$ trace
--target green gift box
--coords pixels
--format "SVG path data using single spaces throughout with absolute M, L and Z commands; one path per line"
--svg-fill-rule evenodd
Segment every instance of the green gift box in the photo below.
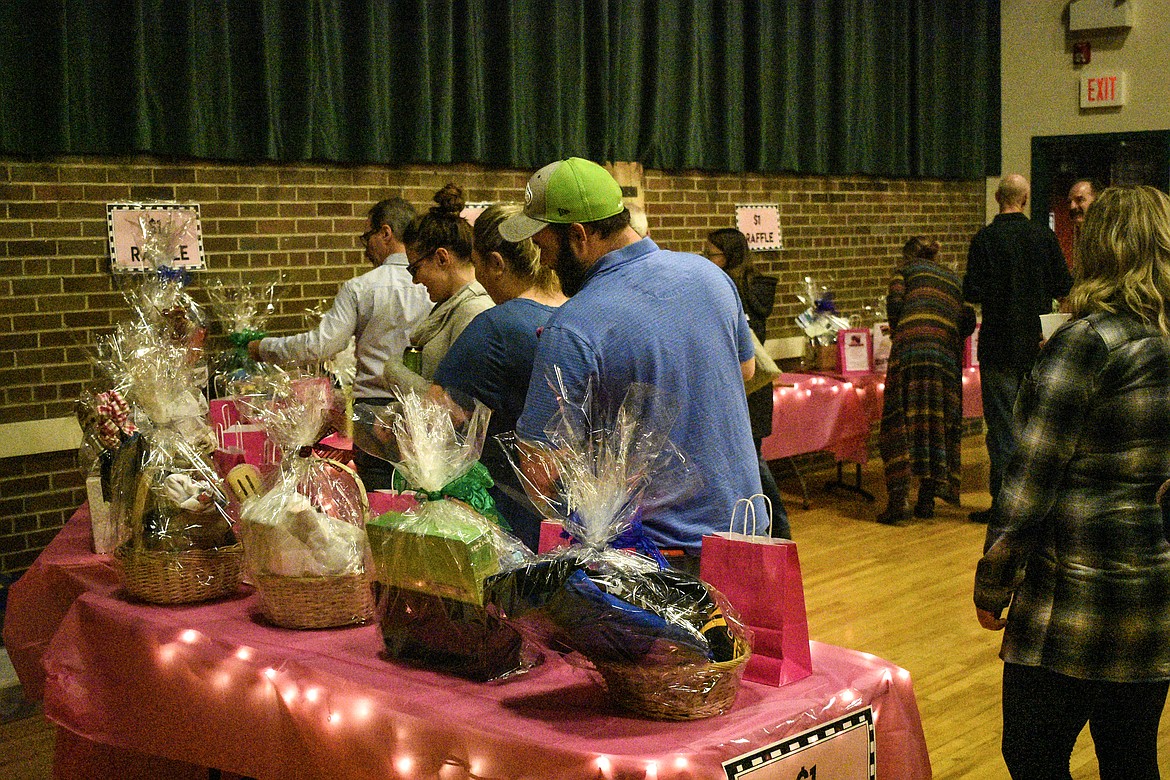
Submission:
M 451 502 L 441 500 L 426 503 L 409 513 L 388 512 L 370 521 L 366 526 L 374 561 L 376 579 L 385 584 L 478 605 L 483 603 L 482 583 L 485 578 L 499 572 L 499 556 L 494 544 L 490 522 Z

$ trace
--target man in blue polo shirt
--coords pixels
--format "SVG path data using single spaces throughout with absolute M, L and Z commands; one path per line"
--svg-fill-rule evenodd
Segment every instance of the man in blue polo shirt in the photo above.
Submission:
M 510 242 L 532 237 L 541 250 L 541 262 L 554 268 L 570 300 L 553 313 L 540 335 L 530 386 L 516 432 L 521 439 L 548 441 L 543 429 L 557 409 L 557 397 L 546 379 L 557 366 L 571 401 L 578 401 L 591 380 L 599 396 L 619 405 L 632 383 L 650 383 L 680 406 L 670 438 L 692 462 L 705 483 L 688 498 L 648 510 L 643 520 L 648 537 L 662 548 L 680 548 L 688 555 L 682 566 L 696 570 L 702 535 L 727 528 L 735 501 L 761 491 L 758 464 L 752 440 L 743 383 L 754 371 L 754 352 L 747 321 L 733 281 L 716 266 L 698 255 L 661 250 L 650 238 L 640 238 L 630 226 L 620 187 L 602 166 L 576 157 L 546 165 L 528 180 L 525 210 L 500 224 L 500 234 Z

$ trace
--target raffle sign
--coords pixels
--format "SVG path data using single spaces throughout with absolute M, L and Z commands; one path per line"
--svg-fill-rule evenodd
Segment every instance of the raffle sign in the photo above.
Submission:
M 745 235 L 750 251 L 776 250 L 783 249 L 783 244 L 778 205 L 756 204 L 736 205 L 737 227 Z
M 875 730 L 872 709 L 867 707 L 859 711 L 842 717 L 748 754 L 742 755 L 723 764 L 728 780 L 876 780 Z
M 111 268 L 115 272 L 154 271 L 156 266 L 148 263 L 143 251 L 152 240 L 159 251 L 167 254 L 164 265 L 177 270 L 197 270 L 205 268 L 198 204 L 154 203 L 107 203 L 107 226 Z

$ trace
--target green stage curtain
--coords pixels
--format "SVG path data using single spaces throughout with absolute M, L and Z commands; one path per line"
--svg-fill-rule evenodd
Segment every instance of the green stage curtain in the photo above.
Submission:
M 0 154 L 144 154 L 208 159 L 444 164 L 466 162 L 528 169 L 572 153 L 596 159 L 637 161 L 654 168 L 972 179 L 999 172 L 999 3 L 941 0 L 365 0 L 6 0 L 0 9 Z

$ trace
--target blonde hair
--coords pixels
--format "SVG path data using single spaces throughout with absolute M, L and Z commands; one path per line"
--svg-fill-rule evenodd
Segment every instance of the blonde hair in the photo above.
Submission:
M 560 291 L 560 283 L 553 270 L 540 263 L 540 251 L 531 238 L 515 243 L 506 240 L 499 234 L 499 225 L 507 218 L 522 211 L 523 207 L 516 203 L 499 203 L 488 207 L 477 217 L 473 226 L 474 246 L 482 258 L 493 252 L 498 252 L 512 274 L 546 292 L 555 293 Z
M 1080 237 L 1074 274 L 1076 282 L 1069 296 L 1069 308 L 1075 318 L 1097 311 L 1127 312 L 1164 334 L 1170 335 L 1170 313 L 1167 309 L 1170 298 L 1170 197 L 1151 186 L 1108 187 L 1094 201 L 1088 210 Z

